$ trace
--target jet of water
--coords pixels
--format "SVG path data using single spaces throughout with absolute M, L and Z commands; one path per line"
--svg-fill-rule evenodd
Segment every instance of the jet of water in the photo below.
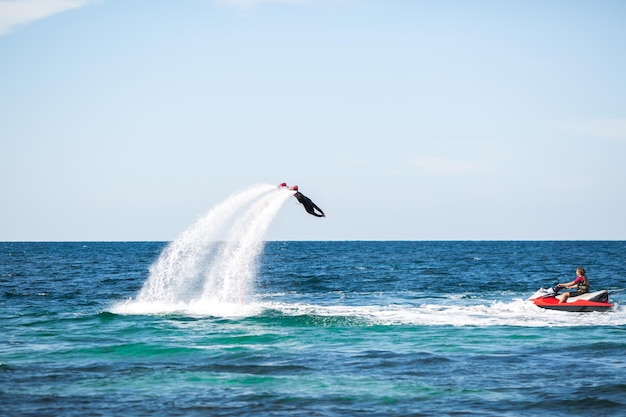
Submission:
M 141 304 L 152 303 L 169 306 L 204 305 L 211 303 L 243 303 L 253 295 L 254 281 L 258 266 L 258 260 L 263 248 L 263 235 L 282 206 L 292 194 L 284 189 L 277 189 L 276 186 L 263 184 L 235 194 L 216 206 L 165 248 L 159 258 L 150 268 L 150 275 L 138 295 L 136 301 Z

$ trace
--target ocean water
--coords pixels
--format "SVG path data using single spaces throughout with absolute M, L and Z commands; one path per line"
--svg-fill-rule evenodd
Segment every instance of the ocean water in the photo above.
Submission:
M 207 228 L 231 208 L 217 209 L 175 242 L 0 243 L 0 414 L 8 416 L 358 416 L 536 416 L 626 416 L 626 311 L 621 305 L 626 303 L 626 242 L 579 241 L 397 242 L 262 242 L 263 226 L 250 235 L 250 224 L 236 233 L 236 244 L 206 241 Z M 526 300 L 537 288 L 571 280 L 578 265 L 586 267 L 593 289 L 608 289 L 617 307 L 606 313 L 569 313 L 539 309 Z M 276 206 L 266 213 L 270 221 L 284 199 L 281 195 Z

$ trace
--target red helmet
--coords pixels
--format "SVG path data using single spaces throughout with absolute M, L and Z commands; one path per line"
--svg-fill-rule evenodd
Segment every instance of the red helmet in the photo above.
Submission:
M 287 183 L 283 182 L 282 184 L 281 182 L 278 186 L 279 188 L 283 187 L 287 187 Z
M 298 186 L 296 185 L 289 187 L 289 189 L 294 191 L 298 191 Z

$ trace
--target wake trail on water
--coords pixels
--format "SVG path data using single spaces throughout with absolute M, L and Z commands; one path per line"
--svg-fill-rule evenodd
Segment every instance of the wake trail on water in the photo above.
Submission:
M 258 267 L 258 260 L 264 245 L 263 236 L 282 206 L 293 193 L 265 184 L 232 195 L 212 209 L 165 248 L 157 260 L 150 268 L 150 274 L 136 298 L 114 306 L 112 312 L 119 314 L 185 313 L 222 316 L 248 314 L 253 306 L 248 302 L 254 294 L 254 280 Z
M 574 313 L 540 309 L 528 300 L 518 299 L 509 302 L 501 301 L 494 301 L 473 305 L 453 305 L 428 302 L 418 305 L 401 304 L 383 305 L 319 305 L 303 303 L 271 302 L 263 305 L 266 315 L 270 315 L 273 310 L 279 317 L 308 317 L 314 323 L 324 322 L 335 323 L 339 318 L 342 323 L 349 323 L 366 326 L 374 325 L 379 326 L 446 326 L 473 327 L 508 326 L 531 327 L 598 326 L 619 326 L 626 325 L 626 311 L 618 306 L 614 310 L 607 312 L 596 312 Z

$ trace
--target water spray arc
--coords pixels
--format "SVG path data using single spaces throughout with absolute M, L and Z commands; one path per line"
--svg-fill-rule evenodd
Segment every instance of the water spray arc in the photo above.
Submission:
M 165 248 L 159 258 L 150 268 L 150 275 L 137 297 L 136 302 L 143 304 L 160 304 L 171 309 L 177 306 L 204 305 L 211 303 L 243 303 L 253 295 L 254 280 L 257 270 L 258 259 L 263 249 L 263 235 L 282 206 L 292 194 L 276 188 L 276 186 L 263 184 L 256 186 L 231 196 L 216 206 Z
M 263 237 L 272 220 L 285 201 L 289 198 L 291 194 L 278 190 L 264 196 L 247 210 L 237 221 L 230 231 L 230 235 L 219 251 L 206 278 L 203 290 L 202 299 L 220 302 L 242 302 L 250 296 L 253 290 L 253 281 L 257 271 L 259 257 L 263 248 Z

